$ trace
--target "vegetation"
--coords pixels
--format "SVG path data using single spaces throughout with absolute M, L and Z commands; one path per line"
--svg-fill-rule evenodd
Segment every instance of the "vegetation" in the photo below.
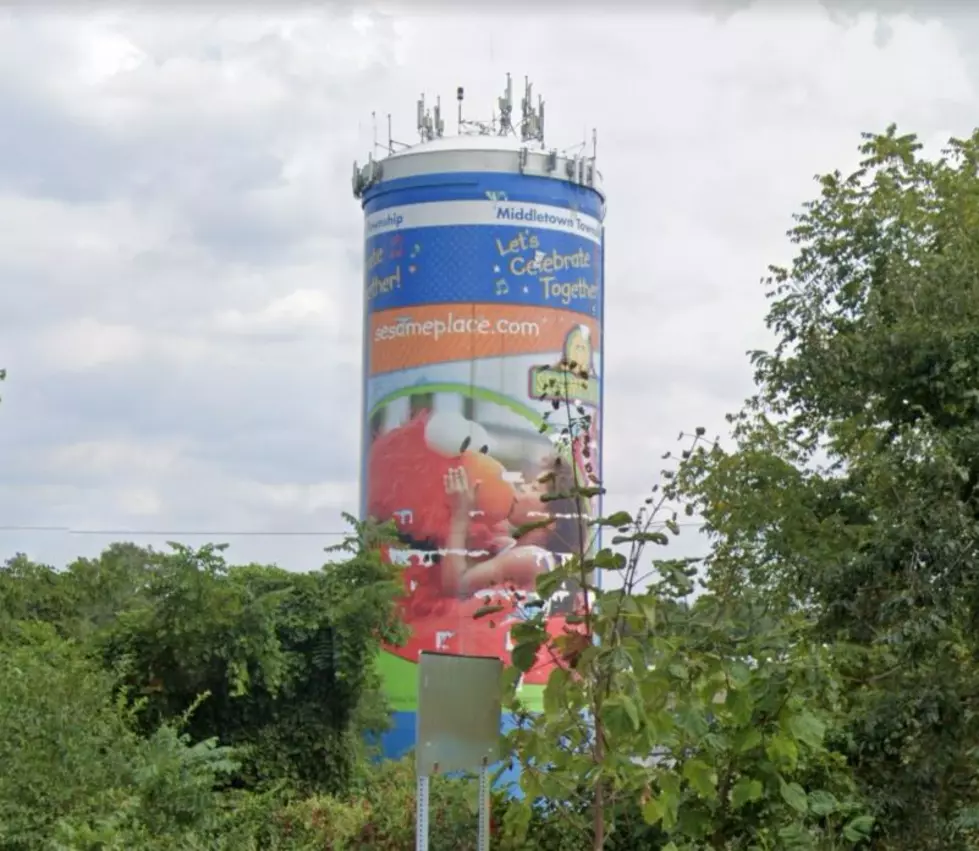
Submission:
M 774 350 L 752 353 L 758 391 L 731 418 L 730 440 L 692 434 L 639 511 L 604 517 L 586 531 L 575 558 L 539 579 L 537 600 L 505 592 L 480 617 L 520 604 L 507 701 L 518 722 L 505 739 L 508 759 L 521 765 L 522 798 L 494 795 L 494 846 L 504 851 L 628 851 L 839 851 L 965 851 L 979 847 L 979 545 L 979 136 L 954 142 L 936 162 L 923 159 L 915 138 L 890 130 L 863 140 L 863 163 L 854 175 L 826 174 L 790 232 L 798 255 L 767 278 Z M 158 552 L 123 543 L 58 570 L 17 555 L 0 568 L 0 843 L 1 850 L 250 849 L 405 851 L 413 847 L 414 780 L 410 762 L 378 764 L 366 743 L 384 724 L 385 707 L 371 662 L 381 641 L 401 636 L 394 603 L 401 577 L 375 554 L 387 530 L 354 523 L 350 537 L 322 570 L 303 575 L 263 565 L 229 565 L 220 546 Z M 433 849 L 463 851 L 475 846 L 475 787 L 470 780 L 435 779 Z M 685 515 L 702 517 L 711 547 L 699 562 L 660 557 Z M 523 671 L 541 663 L 552 666 L 542 712 L 527 712 L 515 687 Z M 573 615 L 555 616 L 539 600 L 572 579 L 584 592 Z M 551 497 L 584 501 L 602 493 L 595 476 Z M 587 415 L 567 402 L 569 444 L 588 431 Z M 591 584 L 596 568 L 617 579 L 602 590 Z
M 780 337 L 774 352 L 754 352 L 758 393 L 733 420 L 736 448 L 690 459 L 683 482 L 705 518 L 715 543 L 708 564 L 713 581 L 746 585 L 763 594 L 777 612 L 806 613 L 814 639 L 834 646 L 843 682 L 836 742 L 876 819 L 875 842 L 879 848 L 960 849 L 976 847 L 977 708 L 977 484 L 979 480 L 979 244 L 975 238 L 979 221 L 979 136 L 953 142 L 935 163 L 920 158 L 918 141 L 891 128 L 881 136 L 864 138 L 862 167 L 853 175 L 824 175 L 819 199 L 808 205 L 790 234 L 800 250 L 791 268 L 771 270 L 769 324 Z

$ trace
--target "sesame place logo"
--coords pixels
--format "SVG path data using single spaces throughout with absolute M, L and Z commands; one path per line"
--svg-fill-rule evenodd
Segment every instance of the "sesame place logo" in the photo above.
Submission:
M 594 363 L 590 329 L 583 325 L 576 325 L 568 333 L 565 339 L 561 363 L 555 366 L 542 366 L 531 368 L 529 375 L 531 396 L 538 399 L 562 401 L 569 397 L 596 408 L 599 403 L 599 388 Z

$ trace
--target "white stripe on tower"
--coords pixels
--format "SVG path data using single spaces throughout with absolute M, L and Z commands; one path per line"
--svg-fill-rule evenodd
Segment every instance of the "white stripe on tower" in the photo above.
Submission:
M 419 203 L 385 209 L 367 216 L 365 220 L 365 238 L 422 227 L 458 226 L 507 226 L 549 230 L 569 233 L 597 244 L 601 244 L 601 223 L 593 217 L 564 208 L 530 203 L 471 200 L 451 200 Z

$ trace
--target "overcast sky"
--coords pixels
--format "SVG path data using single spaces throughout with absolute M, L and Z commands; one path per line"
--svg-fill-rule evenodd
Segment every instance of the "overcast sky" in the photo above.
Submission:
M 758 282 L 768 263 L 788 260 L 790 215 L 814 192 L 814 173 L 855 165 L 859 133 L 896 122 L 934 146 L 972 130 L 979 107 L 974 41 L 979 21 L 955 10 L 914 16 L 842 13 L 798 0 L 790 13 L 704 2 L 703 11 L 596 14 L 541 2 L 539 18 L 517 5 L 481 17 L 475 2 L 464 15 L 435 4 L 422 13 L 291 9 L 196 13 L 183 3 L 164 13 L 0 11 L 0 366 L 9 370 L 0 416 L 0 555 L 21 551 L 58 565 L 122 537 L 156 545 L 169 538 L 228 541 L 234 560 L 263 560 L 302 570 L 321 564 L 328 534 L 343 530 L 340 511 L 356 512 L 359 438 L 362 218 L 350 189 L 351 168 L 371 147 L 371 112 L 394 114 L 395 137 L 413 142 L 415 101 L 422 90 L 451 102 L 456 85 L 466 86 L 468 114 L 487 116 L 508 72 L 530 76 L 547 101 L 549 142 L 570 147 L 595 125 L 608 199 L 605 472 L 613 508 L 639 503 L 681 428 L 723 431 L 723 417 L 752 390 L 746 350 L 766 344 L 763 289 Z M 699 549 L 695 529 L 680 549 Z M 162 536 L 113 532 L 163 531 Z

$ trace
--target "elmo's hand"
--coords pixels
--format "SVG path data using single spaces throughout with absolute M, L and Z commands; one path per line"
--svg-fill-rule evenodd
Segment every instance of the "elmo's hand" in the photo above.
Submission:
M 444 477 L 445 492 L 452 507 L 453 517 L 462 518 L 468 520 L 476 504 L 479 482 L 470 484 L 466 470 L 462 467 L 449 468 L 449 470 Z

